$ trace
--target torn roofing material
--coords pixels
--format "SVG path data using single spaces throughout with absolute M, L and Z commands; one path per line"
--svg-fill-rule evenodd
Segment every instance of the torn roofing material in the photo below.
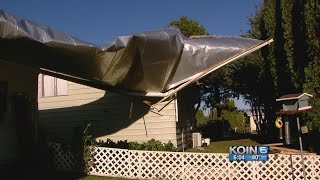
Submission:
M 34 23 L 30 21 L 10 14 L 0 10 L 0 59 L 11 62 L 18 63 L 33 67 L 41 70 L 42 72 L 72 81 L 101 88 L 118 90 L 130 94 L 135 94 L 151 96 L 166 96 L 202 77 L 216 69 L 238 58 L 271 42 L 247 38 L 224 36 L 216 36 L 192 38 L 187 38 L 181 34 L 178 29 L 171 27 L 134 34 L 126 36 L 120 36 L 110 43 L 104 46 L 100 46 L 85 42 L 65 33 L 53 30 L 48 27 Z

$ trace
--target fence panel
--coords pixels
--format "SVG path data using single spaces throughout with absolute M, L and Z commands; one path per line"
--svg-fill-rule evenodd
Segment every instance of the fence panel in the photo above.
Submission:
M 93 148 L 93 164 L 89 169 L 89 174 L 94 175 L 102 176 L 123 177 L 130 177 L 130 171 L 129 166 L 130 158 L 130 154 L 129 150 L 118 149 L 110 148 L 97 147 Z
M 183 153 L 183 163 L 184 167 L 183 172 L 184 170 L 185 179 L 222 179 L 228 177 L 231 173 L 232 169 L 230 169 L 231 165 L 231 164 L 228 159 L 228 154 L 222 154 L 216 153 L 218 154 L 208 153 Z
M 319 170 L 319 164 L 318 165 L 316 168 L 315 163 L 315 158 L 318 156 L 304 156 L 304 165 L 307 179 L 319 179 L 320 177 L 319 171 L 317 174 L 317 169 Z M 302 179 L 304 178 L 302 161 L 301 160 L 301 155 L 292 155 L 293 163 L 293 178 L 296 179 Z
M 70 146 L 64 146 L 60 144 L 54 143 L 49 143 L 48 147 L 49 146 L 50 147 L 52 155 L 52 162 L 55 169 L 59 170 L 68 171 L 72 171 L 75 165 L 73 156 L 71 152 Z
M 295 178 L 293 178 L 292 165 L 292 160 L 290 155 L 273 154 L 269 154 L 271 155 L 268 155 L 268 161 L 264 162 L 256 162 L 258 163 L 256 171 L 257 171 L 257 179 L 261 180 L 268 179 L 288 180 L 291 180 Z
M 182 179 L 182 162 L 181 160 L 182 154 L 177 152 L 168 152 L 146 151 L 135 151 L 131 150 L 130 153 L 130 159 L 131 173 L 132 177 L 136 177 L 140 179 Z
M 313 166 L 312 173 L 313 171 L 312 175 L 312 179 L 320 180 L 320 156 L 314 156 L 312 157 L 313 159 L 313 164 L 312 164 Z
M 288 180 L 303 179 L 303 170 L 300 155 L 292 155 L 270 154 L 268 161 L 264 162 L 259 161 L 255 162 L 234 161 L 230 162 L 228 153 L 193 153 L 171 152 L 143 151 L 97 147 L 93 147 L 93 163 L 89 169 L 89 174 L 93 175 L 142 179 L 228 179 L 226 180 L 243 179 L 262 180 L 267 179 Z M 59 144 L 52 144 L 51 146 L 54 150 L 54 161 L 56 169 L 71 170 L 74 164 L 72 154 L 64 149 Z M 304 155 L 304 161 L 307 179 L 320 180 L 320 156 Z

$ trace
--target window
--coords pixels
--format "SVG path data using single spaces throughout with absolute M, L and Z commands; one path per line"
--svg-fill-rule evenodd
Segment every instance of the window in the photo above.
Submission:
M 64 80 L 50 76 L 46 75 L 42 75 L 42 97 L 58 96 L 67 95 L 68 93 L 68 82 Z

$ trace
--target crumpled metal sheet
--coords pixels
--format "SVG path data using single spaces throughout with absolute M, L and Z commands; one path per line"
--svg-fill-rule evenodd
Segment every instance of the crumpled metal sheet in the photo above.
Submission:
M 188 81 L 197 74 L 218 65 L 227 59 L 244 52 L 251 48 L 263 43 L 263 41 L 253 39 L 245 38 L 222 36 L 217 36 L 189 39 L 183 36 L 178 29 L 172 27 L 138 33 L 126 36 L 121 36 L 104 46 L 95 45 L 78 39 L 65 33 L 53 30 L 48 27 L 34 23 L 30 21 L 10 14 L 0 10 L 0 59 L 33 67 L 54 75 L 76 82 L 85 82 L 89 85 L 107 89 L 112 88 L 130 92 L 155 93 L 164 93 L 169 91 Z
M 191 39 L 186 39 L 184 42 L 184 47 L 180 62 L 173 78 L 171 82 L 169 87 L 174 87 L 182 82 L 186 81 L 190 77 L 200 72 L 204 71 L 220 64 L 226 60 L 238 54 L 242 53 L 251 48 L 263 42 L 263 41 L 248 38 L 244 38 L 227 36 L 212 36 L 208 37 L 203 37 Z

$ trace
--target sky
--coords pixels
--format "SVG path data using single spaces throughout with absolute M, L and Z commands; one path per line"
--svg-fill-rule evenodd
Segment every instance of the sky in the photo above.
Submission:
M 131 34 L 159 28 L 166 27 L 171 22 L 178 19 L 182 16 L 187 16 L 191 19 L 197 21 L 206 28 L 206 31 L 211 34 L 222 35 L 229 35 L 238 36 L 249 30 L 248 18 L 255 14 L 256 8 L 261 2 L 261 0 L 203 0 L 199 1 L 191 0 L 156 0 L 106 0 L 102 1 L 94 0 L 27 0 L 0 0 L 0 9 L 1 9 L 13 14 L 50 27 L 56 30 L 65 32 L 85 41 L 99 45 L 103 45 L 113 40 L 118 36 Z
M 178 19 L 182 16 L 187 16 L 203 25 L 210 34 L 227 35 L 240 35 L 241 31 L 246 32 L 249 28 L 248 21 L 248 17 L 254 13 L 261 0 L 205 0 L 201 1 L 163 0 L 115 0 L 111 1 L 85 0 L 23 0 L 0 0 L 0 8 L 8 12 L 50 27 L 54 29 L 68 33 L 81 39 L 95 44 L 102 45 L 113 40 L 117 36 L 130 34 L 164 27 L 174 20 Z

